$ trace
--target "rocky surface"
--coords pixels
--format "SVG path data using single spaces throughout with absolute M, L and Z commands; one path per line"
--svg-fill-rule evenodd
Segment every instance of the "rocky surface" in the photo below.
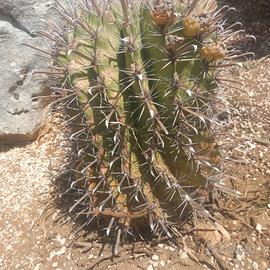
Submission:
M 42 47 L 42 39 L 31 34 L 32 31 L 44 27 L 39 20 L 50 17 L 52 12 L 50 8 L 54 1 L 44 0 L 31 0 L 27 1 L 19 0 L 1 0 L 0 3 L 0 100 L 0 113 L 1 117 L 0 126 L 0 142 L 10 143 L 26 141 L 35 139 L 42 124 L 46 113 L 45 104 L 39 100 L 33 98 L 48 94 L 48 89 L 46 86 L 46 81 L 33 76 L 33 70 L 46 66 L 46 60 L 40 56 L 32 49 L 22 45 L 22 43 L 32 44 L 37 47 Z

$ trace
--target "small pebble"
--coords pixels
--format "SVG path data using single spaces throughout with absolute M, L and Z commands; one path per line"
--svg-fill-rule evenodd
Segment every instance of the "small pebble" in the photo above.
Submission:
M 259 268 L 259 267 L 258 263 L 254 261 L 252 264 L 252 266 L 254 270 L 258 270 Z
M 159 256 L 155 254 L 155 255 L 152 256 L 152 260 L 155 261 L 159 261 Z
M 57 234 L 56 239 L 63 247 L 64 243 L 65 245 L 66 239 L 61 236 L 62 235 Z
M 40 268 L 40 264 L 37 264 L 34 268 L 33 270 L 39 270 Z
M 165 266 L 165 262 L 162 260 L 161 259 L 160 264 L 163 268 Z
M 91 253 L 89 256 L 89 259 L 93 259 L 94 257 L 93 253 L 92 255 Z
M 188 257 L 187 253 L 181 250 L 180 249 L 179 254 L 180 258 L 183 259 L 188 259 Z
M 258 223 L 256 226 L 256 230 L 260 233 L 262 232 L 262 225 Z
M 147 268 L 147 270 L 154 270 L 154 267 L 151 265 L 150 264 Z

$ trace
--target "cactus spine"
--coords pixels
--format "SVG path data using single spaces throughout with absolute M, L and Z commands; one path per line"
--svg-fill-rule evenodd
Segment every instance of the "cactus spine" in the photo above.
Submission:
M 202 205 L 206 197 L 207 190 L 216 188 L 217 184 L 209 180 L 214 171 L 218 169 L 219 153 L 214 144 L 211 124 L 214 120 L 212 108 L 215 97 L 215 89 L 223 84 L 218 77 L 218 69 L 233 57 L 230 48 L 234 34 L 230 29 L 225 31 L 222 27 L 222 19 L 228 8 L 218 10 L 213 1 L 196 0 L 192 1 L 130 1 L 126 0 L 97 2 L 93 0 L 71 5 L 69 11 L 59 3 L 57 11 L 70 26 L 68 30 L 61 32 L 58 26 L 52 26 L 52 34 L 45 35 L 58 44 L 55 63 L 52 74 L 61 83 L 61 87 L 56 89 L 69 120 L 72 132 L 71 138 L 74 152 L 69 168 L 71 183 L 70 188 L 78 191 L 79 197 L 70 210 L 85 216 L 88 224 L 95 219 L 101 221 L 108 235 L 116 231 L 134 233 L 139 227 L 148 226 L 153 233 L 164 232 L 170 237 L 175 231 L 174 227 L 193 212 L 211 220 L 211 215 Z

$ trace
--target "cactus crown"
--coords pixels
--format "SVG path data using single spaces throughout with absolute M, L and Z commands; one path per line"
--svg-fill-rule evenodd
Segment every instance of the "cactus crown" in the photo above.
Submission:
M 72 132 L 71 138 L 74 152 L 68 168 L 71 182 L 70 189 L 76 190 L 79 196 L 70 211 L 76 210 L 87 218 L 89 224 L 94 219 L 99 220 L 107 234 L 124 232 L 133 233 L 140 227 L 147 226 L 154 234 L 164 232 L 169 236 L 173 235 L 178 225 L 191 214 L 212 220 L 211 215 L 202 205 L 206 199 L 208 191 L 216 188 L 219 184 L 209 179 L 219 171 L 220 154 L 214 143 L 211 123 L 215 121 L 213 106 L 215 98 L 215 89 L 224 84 L 218 76 L 219 68 L 234 57 L 231 47 L 234 34 L 230 29 L 224 30 L 222 19 L 228 8 L 217 9 L 213 1 L 196 0 L 190 1 L 130 1 L 126 0 L 112 1 L 93 1 L 81 1 L 70 6 L 69 10 L 58 2 L 57 12 L 71 26 L 65 30 L 60 30 L 58 26 L 51 24 L 52 33 L 45 36 L 57 44 L 55 52 L 56 58 L 51 75 L 61 82 L 61 87 L 54 87 L 64 107 Z

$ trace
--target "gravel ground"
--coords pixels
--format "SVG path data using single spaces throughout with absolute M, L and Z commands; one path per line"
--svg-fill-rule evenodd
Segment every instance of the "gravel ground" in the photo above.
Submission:
M 49 172 L 51 165 L 57 166 L 61 158 L 63 150 L 61 148 L 61 134 L 55 132 L 51 127 L 51 122 L 49 129 L 44 129 L 40 139 L 30 144 L 12 148 L 8 146 L 0 146 L 0 200 L 1 204 L 0 225 L 1 230 L 0 235 L 0 269 L 40 269 L 36 267 L 39 260 L 43 260 L 41 251 L 43 234 L 42 230 L 36 230 L 34 225 L 49 200 L 49 195 L 50 183 Z M 51 133 L 45 135 L 46 131 Z

